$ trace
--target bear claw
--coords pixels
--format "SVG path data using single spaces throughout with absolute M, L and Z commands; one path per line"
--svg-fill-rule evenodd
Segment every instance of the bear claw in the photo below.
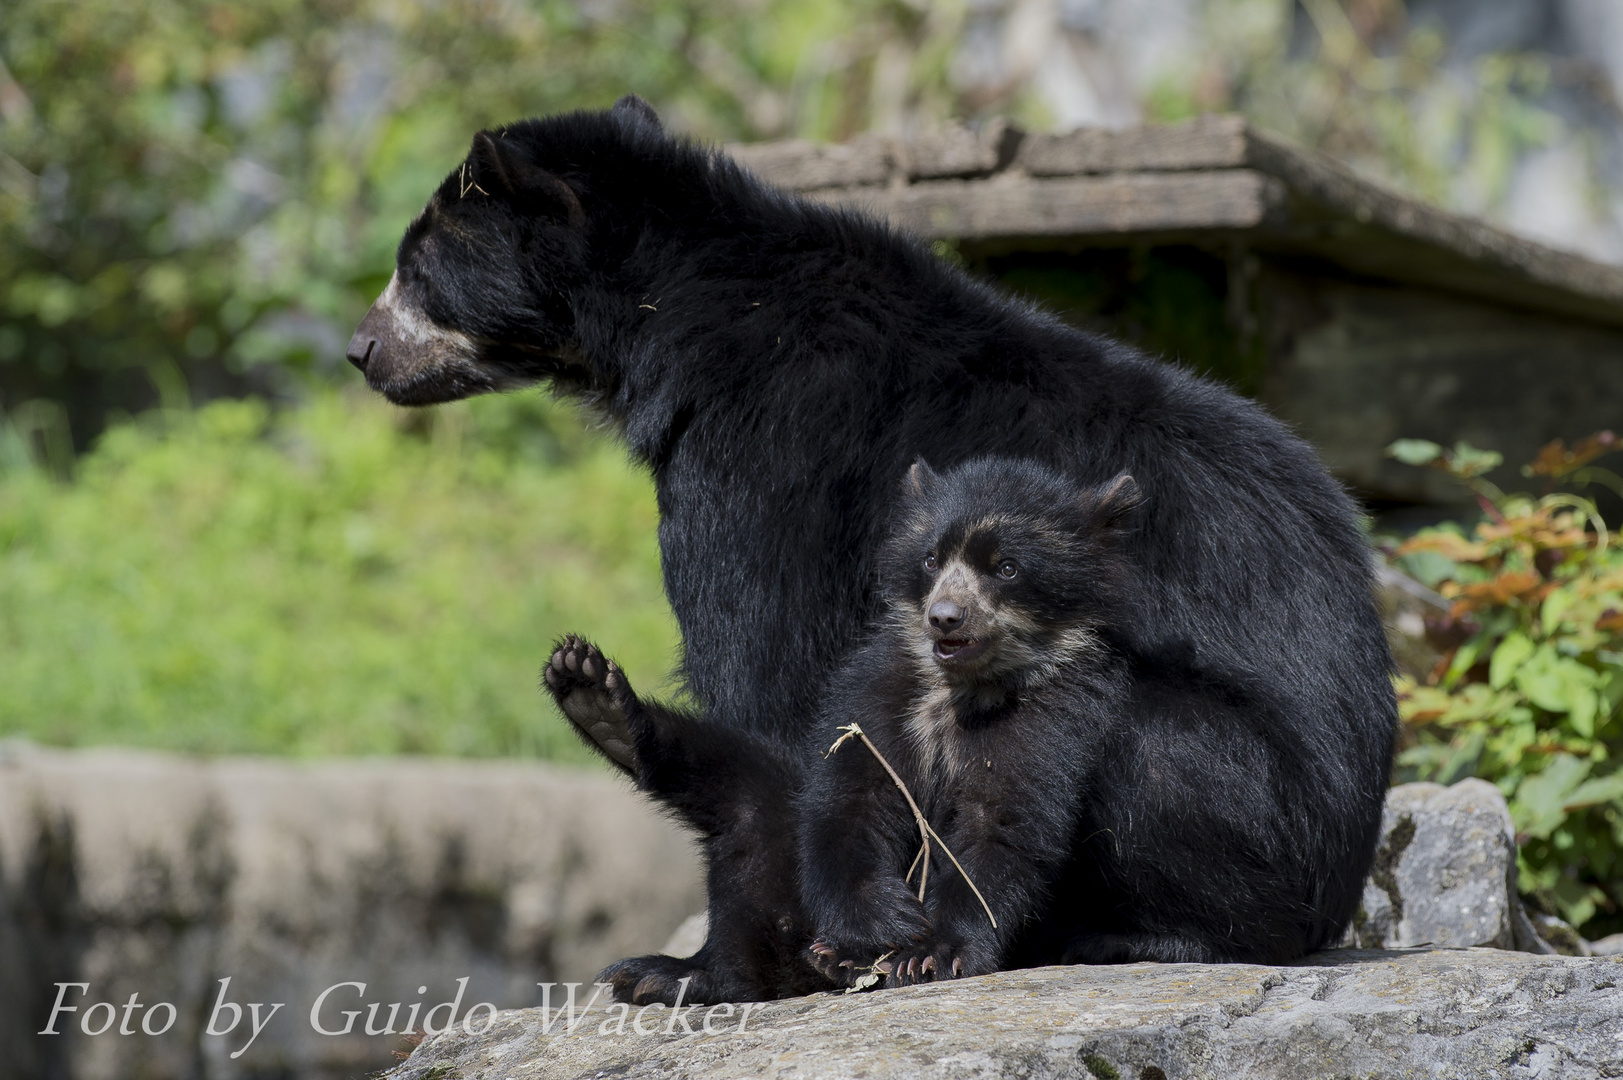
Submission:
M 871 960 L 856 961 L 843 957 L 839 948 L 820 938 L 809 949 L 812 966 L 840 987 L 891 988 L 964 977 L 966 964 L 954 947 L 927 941 L 916 942 L 899 954 L 892 952 Z M 870 973 L 881 977 L 877 981 L 864 977 Z
M 733 1000 L 707 970 L 695 965 L 692 959 L 683 959 L 660 955 L 651 955 L 620 960 L 597 975 L 597 982 L 608 984 L 612 989 L 615 1001 L 638 1005 L 661 1003 L 673 1007 L 680 1001 L 688 1005 Z

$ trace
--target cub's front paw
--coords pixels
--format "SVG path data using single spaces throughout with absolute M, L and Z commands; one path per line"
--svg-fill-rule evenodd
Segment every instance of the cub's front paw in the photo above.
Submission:
M 927 943 L 916 942 L 901 948 L 870 944 L 838 946 L 820 937 L 811 945 L 808 955 L 813 967 L 837 986 L 853 990 L 863 990 L 904 985 L 927 980 L 932 976 L 919 977 L 920 957 L 928 954 L 930 947 Z M 910 958 L 914 964 L 911 968 L 905 967 Z M 933 961 L 930 970 L 935 970 Z
M 934 941 L 926 941 L 909 948 L 903 949 L 879 966 L 884 975 L 883 985 L 888 988 L 957 978 L 990 972 L 992 967 L 973 963 L 956 946 Z
M 575 635 L 568 635 L 558 644 L 543 672 L 544 681 L 565 716 L 589 743 L 633 777 L 637 774 L 638 764 L 629 716 L 637 700 L 621 670 L 592 644 Z

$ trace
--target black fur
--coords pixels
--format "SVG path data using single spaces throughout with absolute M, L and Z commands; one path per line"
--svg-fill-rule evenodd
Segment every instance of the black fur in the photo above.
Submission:
M 935 850 L 923 903 L 904 878 L 921 845 L 913 815 L 877 758 L 849 741 L 826 762 L 810 764 L 800 807 L 801 877 L 816 966 L 833 981 L 848 985 L 878 960 L 887 985 L 986 973 L 1003 967 L 1087 960 L 1281 961 L 1326 944 L 1340 929 L 1321 912 L 1326 853 L 1313 823 L 1324 784 L 1291 721 L 1245 675 L 1208 671 L 1144 638 L 1145 602 L 1131 558 L 1140 499 L 1130 476 L 1087 491 L 1034 463 L 979 459 L 938 478 L 918 466 L 881 568 L 886 614 L 833 678 L 821 742 L 854 721 L 895 769 L 964 870 Z M 966 664 L 966 646 L 985 649 Z
M 1125 665 L 1111 639 L 1137 628 L 1124 543 L 1139 497 L 1133 480 L 1124 475 L 1102 489 L 1082 491 L 1041 465 L 981 459 L 937 477 L 921 463 L 913 467 L 897 530 L 886 545 L 881 570 L 883 615 L 870 639 L 856 648 L 832 680 L 821 741 L 854 722 L 867 745 L 849 739 L 825 762 L 809 764 L 800 815 L 802 899 L 818 936 L 811 952 L 824 975 L 847 986 L 877 962 L 888 984 L 988 973 L 1002 967 L 1013 937 L 1043 922 L 1053 888 L 1094 823 L 1078 817 L 1083 794 L 1105 786 L 1100 802 L 1141 803 L 1143 790 L 1097 774 L 1097 750 L 1114 726 L 1136 722 Z M 888 772 L 894 769 L 950 854 L 934 847 L 926 868 L 915 816 Z M 1154 912 L 1158 898 L 1119 893 L 1104 905 L 1135 914 Z M 1078 931 L 1068 902 L 1045 920 Z M 1058 949 L 1036 960 L 1059 961 Z
M 683 671 L 698 712 L 656 714 L 672 731 L 659 745 L 747 734 L 793 757 L 816 721 L 825 680 L 878 610 L 873 561 L 894 499 L 892 486 L 917 456 L 946 467 L 986 453 L 1034 459 L 1085 487 L 1131 471 L 1147 502 L 1129 558 L 1144 599 L 1142 637 L 1192 673 L 1224 672 L 1214 695 L 1242 686 L 1279 711 L 1280 730 L 1259 731 L 1178 780 L 1188 813 L 1262 811 L 1257 777 L 1239 758 L 1259 740 L 1283 740 L 1319 796 L 1295 827 L 1315 854 L 1315 931 L 1270 956 L 1327 942 L 1350 918 L 1375 840 L 1396 721 L 1387 654 L 1354 507 L 1303 443 L 1256 406 L 1219 387 L 996 293 L 879 222 L 775 192 L 716 151 L 665 135 L 640 108 L 531 120 L 488 134 L 408 230 L 398 253 L 399 302 L 456 335 L 456 347 L 415 353 L 396 311 L 373 309 L 349 350 L 374 386 L 401 403 L 426 403 L 542 379 L 587 399 L 614 421 L 657 485 L 665 585 L 684 638 Z M 785 909 L 753 860 L 784 845 L 787 810 L 754 808 L 707 831 L 712 927 L 763 927 L 758 911 Z M 689 966 L 709 972 L 709 998 L 759 998 L 799 989 L 801 975 L 758 958 L 790 955 L 784 947 L 746 952 L 716 936 Z M 1099 938 L 1077 946 L 1083 958 L 1183 958 L 1177 946 L 1127 934 L 1123 912 L 1098 910 Z M 620 974 L 649 997 L 674 994 L 661 961 Z M 1188 738 L 1174 708 L 1146 728 L 1143 737 Z M 1187 846 L 1175 829 L 1156 838 L 1174 862 Z M 713 787 L 731 799 L 736 778 L 717 777 Z

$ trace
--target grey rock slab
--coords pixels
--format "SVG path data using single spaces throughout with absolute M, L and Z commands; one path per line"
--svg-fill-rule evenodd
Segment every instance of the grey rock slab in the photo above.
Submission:
M 1388 793 L 1375 861 L 1347 942 L 1366 948 L 1396 948 L 1429 945 L 1451 947 L 1490 946 L 1540 952 L 1551 951 L 1524 916 L 1516 889 L 1516 850 L 1513 825 L 1503 796 L 1492 784 L 1470 778 L 1448 787 L 1431 783 L 1402 784 Z
M 1147 964 L 1117 967 L 1057 967 L 1007 972 L 959 982 L 854 995 L 826 994 L 756 1006 L 740 1032 L 737 1009 L 711 1017 L 711 1034 L 703 1030 L 704 1008 L 685 1016 L 694 1033 L 686 1035 L 662 1006 L 648 1006 L 635 1033 L 636 1009 L 617 1033 L 618 1006 L 607 1010 L 600 1001 L 566 1034 L 566 1020 L 554 1015 L 550 1034 L 538 1009 L 502 1013 L 482 1035 L 455 1030 L 429 1039 L 388 1076 L 393 1080 L 497 1080 L 501 1078 L 628 1077 L 964 1078 L 995 1077 L 1154 1080 L 1329 1077 L 1552 1078 L 1567 1080 L 1623 1076 L 1623 958 L 1578 958 L 1475 949 L 1326 952 L 1293 966 Z

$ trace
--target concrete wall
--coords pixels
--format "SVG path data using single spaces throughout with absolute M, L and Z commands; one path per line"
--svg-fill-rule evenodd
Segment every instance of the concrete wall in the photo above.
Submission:
M 458 978 L 468 978 L 459 1017 L 476 1001 L 507 1008 L 540 1002 L 537 981 L 585 980 L 616 958 L 658 950 L 675 926 L 704 904 L 701 875 L 690 840 L 616 778 L 528 763 L 396 759 L 299 762 L 240 758 L 209 760 L 118 750 L 59 751 L 0 743 L 0 1076 L 57 1080 L 357 1076 L 392 1064 L 399 1037 L 361 1035 L 365 1011 L 349 1036 L 322 1036 L 311 1027 L 310 1010 L 324 988 L 347 981 L 367 984 L 335 991 L 320 1019 L 329 1030 L 343 1025 L 342 1011 L 378 1003 L 374 1028 L 385 1028 L 390 1004 L 401 1003 L 399 1031 L 414 1001 L 427 1008 L 455 997 Z M 205 1033 L 226 977 L 226 1002 L 282 1004 L 247 1050 L 251 1009 L 227 1036 Z M 174 1025 L 158 1036 L 141 1032 L 147 1006 L 174 1004 Z M 42 1034 L 61 982 L 86 982 L 88 993 L 69 987 L 53 1038 Z M 117 1020 L 104 1035 L 86 1036 L 110 1017 L 98 1002 L 117 1005 Z M 168 1014 L 157 1009 L 147 1026 L 160 1030 Z M 232 1010 L 221 1008 L 215 1030 L 226 1027 Z

